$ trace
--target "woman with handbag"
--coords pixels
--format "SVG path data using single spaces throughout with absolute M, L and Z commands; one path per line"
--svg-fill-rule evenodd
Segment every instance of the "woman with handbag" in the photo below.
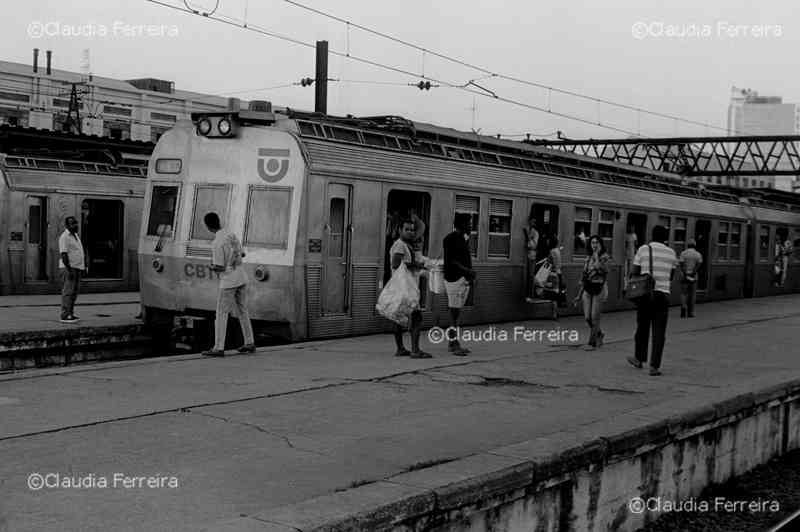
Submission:
M 602 309 L 602 304 L 607 298 L 608 292 L 606 282 L 609 267 L 610 257 L 601 238 L 597 235 L 592 235 L 589 240 L 590 256 L 586 258 L 579 292 L 573 302 L 582 301 L 584 317 L 590 328 L 590 337 L 586 350 L 592 350 L 603 345 L 604 334 L 600 328 L 600 320 Z

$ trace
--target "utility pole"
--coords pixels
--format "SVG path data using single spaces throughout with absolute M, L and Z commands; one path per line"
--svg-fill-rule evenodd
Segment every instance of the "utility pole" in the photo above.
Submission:
M 328 70 L 328 41 L 316 41 L 316 67 L 315 90 L 315 112 L 325 114 L 327 114 L 327 92 Z
M 72 133 L 81 134 L 82 132 L 82 128 L 80 114 L 80 102 L 77 91 L 77 84 L 73 83 L 72 86 L 67 117 L 63 127 L 65 131 Z

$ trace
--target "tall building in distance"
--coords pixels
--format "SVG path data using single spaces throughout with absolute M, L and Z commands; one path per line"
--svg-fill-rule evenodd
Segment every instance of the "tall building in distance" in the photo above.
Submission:
M 760 96 L 757 91 L 733 87 L 728 112 L 728 134 L 732 136 L 745 135 L 793 135 L 798 133 L 798 105 L 789 103 L 783 103 L 781 96 Z
M 784 103 L 781 96 L 762 96 L 756 90 L 732 87 L 730 103 L 728 109 L 727 125 L 728 135 L 732 136 L 785 135 L 797 135 L 800 131 L 800 106 L 792 103 Z M 790 176 L 775 176 L 770 178 L 774 188 L 787 191 L 792 191 L 797 188 L 799 183 L 797 179 Z
M 40 60 L 39 50 L 35 48 L 32 65 L 0 61 L 0 124 L 57 131 L 78 132 L 117 139 L 155 142 L 161 134 L 173 126 L 177 120 L 189 118 L 191 112 L 209 112 L 236 109 L 241 102 L 220 96 L 177 90 L 173 82 L 152 78 L 121 80 L 91 75 L 86 67 L 82 73 L 54 69 L 51 64 L 52 52 L 47 51 L 46 62 Z

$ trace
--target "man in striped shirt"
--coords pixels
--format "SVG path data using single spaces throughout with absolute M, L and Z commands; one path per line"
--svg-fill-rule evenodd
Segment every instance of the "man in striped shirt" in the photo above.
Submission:
M 649 274 L 653 276 L 655 283 L 652 297 L 643 299 L 637 302 L 637 327 L 635 335 L 635 357 L 627 357 L 628 362 L 637 368 L 641 368 L 648 358 L 648 347 L 651 325 L 652 323 L 652 347 L 650 359 L 650 376 L 661 375 L 660 367 L 667 326 L 669 306 L 670 283 L 675 274 L 677 259 L 674 251 L 665 245 L 668 238 L 668 231 L 664 226 L 656 225 L 652 232 L 652 242 L 639 248 L 634 258 L 631 274 Z M 652 272 L 650 266 L 650 257 L 652 249 Z

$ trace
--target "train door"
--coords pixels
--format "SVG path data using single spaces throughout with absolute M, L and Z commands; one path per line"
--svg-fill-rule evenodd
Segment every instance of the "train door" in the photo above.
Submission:
M 26 258 L 25 281 L 42 281 L 47 279 L 47 197 L 30 196 L 27 198 L 28 208 Z
M 709 267 L 711 259 L 710 254 L 710 242 L 711 222 L 708 220 L 702 220 L 698 219 L 695 224 L 695 232 L 694 236 L 696 243 L 696 249 L 702 256 L 703 261 L 699 269 L 697 285 L 697 290 L 703 291 L 707 289 L 709 273 Z
M 743 291 L 743 298 L 752 298 L 754 294 L 755 264 L 756 259 L 755 254 L 755 242 L 753 241 L 754 237 L 753 224 L 748 221 L 745 227 L 745 271 Z
M 647 224 L 648 218 L 646 214 L 638 213 L 628 213 L 626 221 L 626 231 L 624 244 L 625 260 L 623 264 L 623 283 L 626 282 L 631 270 L 636 252 L 639 247 L 649 242 L 647 235 Z
M 332 183 L 328 185 L 327 204 L 326 239 L 323 275 L 324 285 L 322 306 L 324 315 L 349 313 L 349 307 L 351 259 L 351 238 L 352 234 L 351 203 L 352 187 L 349 185 Z
M 558 227 L 559 217 L 559 210 L 558 206 L 546 204 L 533 204 L 530 211 L 530 215 L 536 222 L 536 226 L 539 233 L 539 239 L 536 252 L 537 262 L 545 257 L 549 255 L 549 244 L 554 237 L 560 238 Z
M 387 222 L 385 234 L 384 267 L 384 285 L 391 276 L 391 258 L 389 252 L 392 245 L 399 236 L 400 226 L 400 221 L 409 218 L 414 221 L 421 238 L 421 251 L 424 256 L 428 256 L 429 248 L 430 212 L 431 199 L 429 193 L 404 190 L 391 190 L 388 195 L 387 204 Z M 427 298 L 427 277 L 420 277 L 420 303 L 425 306 Z
M 122 263 L 124 242 L 123 235 L 123 201 L 114 200 L 84 199 L 81 204 L 81 238 L 84 247 L 88 278 L 119 279 L 123 277 Z

